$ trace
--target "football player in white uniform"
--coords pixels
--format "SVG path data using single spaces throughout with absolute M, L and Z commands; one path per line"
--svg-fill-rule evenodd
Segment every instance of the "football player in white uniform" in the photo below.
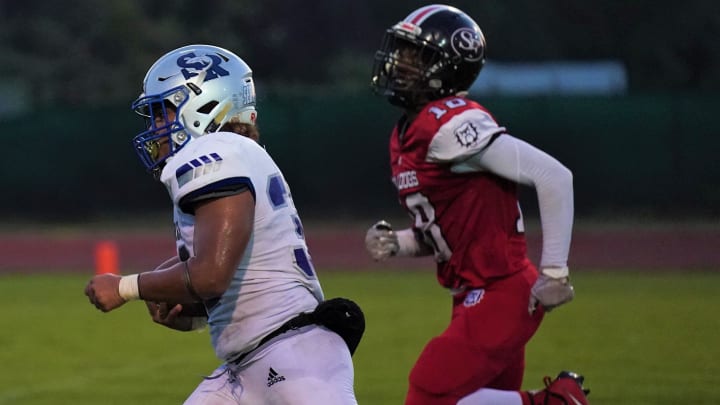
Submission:
M 149 171 L 166 186 L 173 203 L 178 255 L 152 271 L 120 277 L 110 274 L 94 276 L 84 291 L 96 308 L 108 312 L 131 300 L 145 299 L 154 321 L 175 329 L 191 330 L 208 324 L 215 353 L 224 363 L 191 394 L 185 404 L 355 404 L 352 356 L 365 326 L 361 310 L 351 301 L 339 298 L 325 301 L 305 242 L 302 225 L 283 174 L 265 150 L 257 142 L 255 91 L 250 67 L 229 50 L 207 45 L 189 45 L 165 54 L 150 68 L 144 80 L 143 94 L 132 104 L 136 112 L 146 118 L 146 130 L 132 140 L 140 159 Z

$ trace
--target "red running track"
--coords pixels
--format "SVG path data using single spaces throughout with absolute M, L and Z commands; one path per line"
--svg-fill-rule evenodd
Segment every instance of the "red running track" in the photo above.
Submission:
M 569 263 L 572 271 L 601 269 L 692 270 L 720 270 L 720 229 L 684 227 L 665 227 L 642 229 L 632 228 L 575 230 Z M 94 272 L 95 264 L 94 253 L 97 243 L 107 240 L 114 241 L 118 249 L 121 273 L 126 273 L 149 270 L 174 254 L 174 234 L 141 231 L 97 232 L 73 232 L 70 236 L 57 233 L 0 233 L 0 273 L 44 272 L 49 273 Z M 354 227 L 329 229 L 325 227 L 314 229 L 306 226 L 308 243 L 314 264 L 319 271 L 338 269 L 434 269 L 431 258 L 395 259 L 385 263 L 375 263 L 367 257 L 364 248 L 364 228 Z M 531 258 L 537 263 L 540 250 L 540 234 L 528 234 L 528 245 Z

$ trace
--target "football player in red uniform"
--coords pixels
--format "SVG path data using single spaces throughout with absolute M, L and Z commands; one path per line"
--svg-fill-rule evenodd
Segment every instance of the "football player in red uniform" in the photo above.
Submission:
M 546 389 L 520 392 L 525 364 L 525 346 L 538 328 L 546 312 L 573 299 L 574 293 L 567 264 L 574 214 L 572 173 L 562 163 L 535 147 L 509 134 L 482 105 L 466 97 L 467 91 L 480 72 L 485 60 L 486 41 L 477 23 L 461 10 L 445 5 L 422 6 L 386 31 L 381 48 L 376 53 L 372 77 L 373 90 L 404 110 L 390 137 L 390 163 L 400 202 L 415 220 L 407 229 L 397 230 L 382 220 L 367 231 L 366 248 L 375 261 L 394 256 L 435 256 L 438 283 L 452 292 L 452 318 L 446 330 L 428 342 L 410 373 L 406 405 L 497 404 L 533 405 L 538 404 L 587 404 L 582 376 L 564 370 L 553 380 L 546 378 Z M 517 197 L 519 185 L 534 186 L 539 206 L 543 241 L 539 270 L 528 260 L 522 215 Z

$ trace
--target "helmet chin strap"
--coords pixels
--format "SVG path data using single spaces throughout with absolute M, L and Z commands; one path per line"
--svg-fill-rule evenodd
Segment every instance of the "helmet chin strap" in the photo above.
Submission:
M 164 166 L 165 168 L 166 162 L 162 162 L 156 166 L 151 170 L 151 173 L 154 179 L 158 181 L 161 181 L 161 176 Z

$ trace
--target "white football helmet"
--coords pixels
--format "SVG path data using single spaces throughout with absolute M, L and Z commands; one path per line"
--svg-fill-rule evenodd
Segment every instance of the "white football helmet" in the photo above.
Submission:
M 165 160 L 179 151 L 193 138 L 217 131 L 233 117 L 243 123 L 254 124 L 257 117 L 255 91 L 251 69 L 241 58 L 226 49 L 209 45 L 188 45 L 169 52 L 156 61 L 147 72 L 143 84 L 143 93 L 132 105 L 132 109 L 146 120 L 146 130 L 133 138 L 134 147 L 145 167 L 157 176 L 164 165 Z M 171 151 L 166 155 L 160 157 L 160 148 L 167 141 Z M 175 110 L 175 120 L 168 120 L 168 109 Z

